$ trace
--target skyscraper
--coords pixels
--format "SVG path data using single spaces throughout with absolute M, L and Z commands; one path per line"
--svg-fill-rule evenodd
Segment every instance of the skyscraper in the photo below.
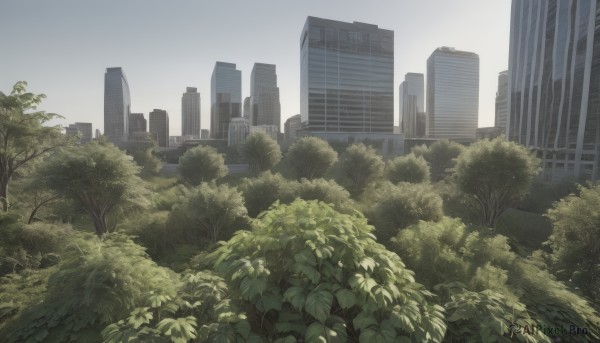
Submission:
M 159 147 L 169 148 L 169 120 L 168 113 L 164 110 L 158 109 L 154 109 L 149 115 L 149 130 L 153 137 L 157 142 Z
M 506 128 L 506 124 L 508 109 L 508 71 L 501 71 L 498 76 L 498 89 L 496 94 L 495 107 L 495 124 L 494 126 L 501 129 L 501 132 L 504 132 Z
M 429 136 L 433 138 L 461 138 L 474 139 L 478 125 L 479 89 L 479 56 L 473 52 L 459 51 L 449 47 L 442 47 L 435 50 L 427 61 L 427 113 L 429 120 Z
M 80 143 L 84 144 L 90 142 L 92 139 L 92 123 L 75 122 L 74 124 L 69 124 L 69 126 L 65 128 L 67 135 L 80 135 Z
M 252 126 L 265 125 L 275 125 L 280 131 L 280 106 L 279 89 L 277 86 L 276 66 L 273 64 L 255 63 L 251 73 L 251 108 L 250 123 Z
M 144 113 L 131 113 L 129 116 L 129 134 L 143 132 L 147 132 L 147 121 L 144 117 Z
M 201 100 L 200 95 L 197 91 L 197 88 L 187 87 L 185 92 L 182 96 L 182 137 L 190 137 L 195 139 L 199 139 L 201 126 L 200 121 L 200 102 Z
M 393 133 L 394 88 L 393 84 L 394 66 L 394 33 L 390 30 L 381 29 L 376 25 L 357 22 L 349 23 L 312 17 L 308 17 L 300 37 L 301 57 L 301 116 L 303 125 L 311 132 L 344 132 Z
M 507 137 L 537 151 L 543 166 L 542 178 L 548 182 L 559 182 L 566 179 L 573 179 L 598 181 L 600 172 L 599 162 L 600 146 L 600 21 L 598 1 L 576 1 L 554 0 L 534 1 L 512 0 L 508 80 L 508 103 L 509 113 L 506 125 Z
M 284 126 L 285 140 L 288 141 L 294 141 L 298 138 L 297 134 L 299 130 L 301 130 L 302 126 L 301 121 L 301 114 L 297 114 L 292 116 L 286 120 Z
M 399 109 L 400 125 L 405 136 L 407 138 L 421 137 L 425 135 L 425 132 L 420 132 L 418 124 L 418 115 L 425 113 L 424 98 L 424 75 L 420 73 L 407 73 L 405 76 L 405 80 L 400 84 L 399 91 Z
M 229 124 L 232 118 L 241 117 L 241 71 L 237 70 L 234 63 L 216 62 L 211 79 L 211 134 L 214 139 L 228 139 L 228 131 Z
M 248 120 L 250 120 L 251 106 L 251 99 L 250 97 L 246 97 L 245 99 L 244 97 L 243 108 L 243 117 Z
M 106 68 L 105 78 L 104 99 L 104 134 L 110 142 L 120 145 L 127 140 L 128 132 L 128 121 L 131 107 L 129 88 L 127 80 L 121 67 Z
M 228 146 L 232 146 L 244 143 L 250 131 L 250 126 L 249 121 L 245 118 L 232 118 L 229 126 L 228 137 Z

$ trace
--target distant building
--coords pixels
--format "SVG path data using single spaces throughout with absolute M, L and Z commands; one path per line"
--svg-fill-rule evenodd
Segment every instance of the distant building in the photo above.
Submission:
M 261 132 L 265 133 L 266 134 L 272 138 L 273 140 L 278 141 L 279 131 L 279 129 L 274 125 L 261 125 L 257 126 L 250 126 L 250 133 Z
M 78 122 L 71 124 L 65 128 L 65 135 L 80 135 L 80 143 L 86 144 L 92 140 L 92 123 L 87 123 Z
M 241 117 L 241 71 L 237 70 L 234 63 L 216 62 L 211 79 L 211 132 L 212 138 L 227 140 L 228 136 L 228 127 L 231 119 Z
M 502 132 L 501 128 L 497 127 L 484 127 L 480 128 L 477 128 L 476 133 L 476 137 L 478 140 L 481 139 L 493 139 L 499 137 L 502 133 Z
M 122 145 L 122 143 L 127 141 L 129 130 L 128 124 L 131 104 L 128 82 L 121 67 L 107 68 L 105 75 L 104 102 L 104 134 L 109 141 L 117 145 Z
M 250 120 L 252 106 L 251 108 L 251 99 L 250 97 L 246 97 L 245 99 L 244 97 L 243 108 L 243 118 Z
M 479 56 L 472 52 L 461 51 L 446 47 L 442 47 L 435 50 L 427 61 L 427 114 L 429 118 L 429 137 L 434 138 L 467 138 L 474 139 L 478 125 L 479 89 Z
M 201 112 L 200 108 L 201 100 L 200 94 L 197 92 L 197 88 L 187 87 L 185 92 L 182 96 L 182 136 L 200 138 L 201 122 L 200 124 Z
M 147 121 L 144 117 L 144 113 L 131 113 L 129 116 L 129 136 L 134 133 L 143 132 L 147 132 Z
M 201 129 L 201 134 L 200 139 L 201 139 L 205 140 L 210 138 L 210 131 L 207 129 Z
M 165 148 L 169 148 L 169 118 L 168 113 L 164 110 L 158 109 L 154 109 L 149 115 L 149 126 L 150 132 L 156 140 L 159 147 Z
M 394 122 L 394 31 L 381 29 L 376 25 L 357 22 L 350 23 L 312 17 L 308 17 L 300 37 L 301 63 L 300 89 L 301 111 L 301 121 L 309 132 L 351 132 L 392 133 Z
M 422 137 L 425 136 L 425 130 L 419 130 L 418 119 L 418 115 L 425 113 L 424 98 L 424 75 L 420 73 L 407 73 L 405 76 L 405 80 L 400 84 L 399 91 L 399 109 L 400 125 L 406 138 Z
M 228 146 L 232 146 L 244 143 L 250 131 L 250 125 L 248 120 L 244 118 L 233 118 L 230 123 L 229 127 L 228 138 Z
M 184 141 L 184 138 L 181 136 L 169 136 L 169 148 L 174 148 L 178 147 L 182 145 Z
M 505 132 L 508 112 L 508 71 L 501 71 L 498 76 L 498 89 L 496 94 L 495 105 L 495 127 L 501 128 L 501 132 Z
M 395 134 L 391 132 L 389 133 L 306 133 L 306 135 L 315 136 L 325 140 L 332 144 L 339 143 L 344 145 L 348 145 L 361 142 L 374 148 L 382 155 L 387 157 L 391 156 L 402 155 L 404 154 L 404 139 L 402 134 Z
M 268 125 L 276 126 L 280 131 L 280 123 L 281 122 L 279 89 L 277 86 L 276 66 L 273 64 L 255 63 L 251 73 L 251 109 L 250 122 L 251 126 Z
M 99 138 L 102 134 L 100 130 L 98 129 L 96 129 L 95 132 L 95 137 L 94 137 L 95 139 Z
M 284 125 L 284 129 L 285 139 L 287 141 L 294 141 L 298 138 L 297 133 L 302 129 L 301 116 L 300 114 L 296 114 L 287 119 Z

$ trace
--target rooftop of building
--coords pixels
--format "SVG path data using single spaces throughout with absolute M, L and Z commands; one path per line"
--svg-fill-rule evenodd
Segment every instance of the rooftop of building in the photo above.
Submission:
M 459 56 L 472 57 L 479 58 L 478 54 L 472 52 L 457 50 L 453 47 L 447 47 L 443 46 L 445 47 L 440 47 L 434 50 L 435 51 L 431 54 L 433 55 L 437 53 L 440 53 L 448 55 L 454 55 Z
M 359 29 L 366 32 L 388 31 L 393 33 L 393 30 L 383 29 L 379 28 L 378 25 L 356 21 L 351 22 L 353 23 L 335 20 L 309 16 L 307 18 L 307 23 L 319 24 L 324 25 L 330 25 L 338 27 L 345 28 L 351 30 L 355 30 Z

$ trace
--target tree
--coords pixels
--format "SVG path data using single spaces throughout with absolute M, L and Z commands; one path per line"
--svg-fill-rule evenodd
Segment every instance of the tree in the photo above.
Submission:
M 183 231 L 181 239 L 190 242 L 196 242 L 204 245 L 228 239 L 235 230 L 246 228 L 247 214 L 242 194 L 235 189 L 225 185 L 203 183 L 194 189 L 191 194 L 174 207 L 169 218 L 169 226 L 173 228 L 180 227 Z
M 273 174 L 267 171 L 262 173 L 256 178 L 248 178 L 243 181 L 240 187 L 243 194 L 246 208 L 250 217 L 255 217 L 262 212 L 268 209 L 271 205 L 277 201 L 281 203 L 290 203 L 295 199 L 297 186 L 297 182 L 287 180 L 279 174 Z
M 388 251 L 373 239 L 371 228 L 361 214 L 347 215 L 338 213 L 329 206 L 315 201 L 297 200 L 289 205 L 276 205 L 254 223 L 251 231 L 239 231 L 225 244 L 209 256 L 215 263 L 215 269 L 228 283 L 231 293 L 231 301 L 245 310 L 252 332 L 271 341 L 286 342 L 399 342 L 406 341 L 425 342 L 441 342 L 446 330 L 441 307 L 432 305 L 428 296 L 414 280 L 411 271 L 407 270 L 398 256 Z
M 375 227 L 375 233 L 379 242 L 385 244 L 401 230 L 420 221 L 437 221 L 443 218 L 443 205 L 442 200 L 438 194 L 434 192 L 429 185 L 421 184 L 400 183 L 397 185 L 388 184 L 383 185 L 380 189 L 371 190 L 378 195 L 370 197 L 371 206 L 367 211 L 367 216 Z
M 10 96 L 0 92 L 0 199 L 3 211 L 8 211 L 9 206 L 8 193 L 8 186 L 15 172 L 33 160 L 69 142 L 61 133 L 59 126 L 47 127 L 42 125 L 53 119 L 63 118 L 57 114 L 40 111 L 34 111 L 46 95 L 29 93 L 26 90 L 27 82 L 21 81 L 15 84 Z
M 209 182 L 223 177 L 227 174 L 228 170 L 225 165 L 223 156 L 217 152 L 214 147 L 200 145 L 187 151 L 180 157 L 179 161 L 178 170 L 184 182 L 192 186 L 197 186 L 203 182 Z
M 362 143 L 358 143 L 349 146 L 341 156 L 338 165 L 338 171 L 340 175 L 340 184 L 344 186 L 349 190 L 353 197 L 356 197 L 363 193 L 363 192 L 368 185 L 382 176 L 384 168 L 384 163 L 382 159 L 371 146 L 366 146 Z
M 316 137 L 304 137 L 292 144 L 288 150 L 286 157 L 287 163 L 291 168 L 294 175 L 297 179 L 305 178 L 310 179 L 323 177 L 327 173 L 337 160 L 337 154 L 326 141 Z
M 102 236 L 115 228 L 116 223 L 109 225 L 108 221 L 109 215 L 117 208 L 129 204 L 133 204 L 143 206 L 147 204 L 146 191 L 142 184 L 141 179 L 137 176 L 139 169 L 131 159 L 112 144 L 102 145 L 92 142 L 85 145 L 65 149 L 52 156 L 41 166 L 37 176 L 44 186 L 67 198 L 71 199 L 89 215 L 94 225 L 96 234 Z
M 446 139 L 442 139 L 433 143 L 430 147 L 423 146 L 417 146 L 412 149 L 412 152 L 417 156 L 422 156 L 429 164 L 432 181 L 436 182 L 441 180 L 451 172 L 449 172 L 455 163 L 455 159 L 465 150 L 464 146 L 458 143 L 450 141 Z
M 459 189 L 466 194 L 471 196 L 479 205 L 482 224 L 494 229 L 497 220 L 511 205 L 524 198 L 528 191 L 535 176 L 540 172 L 540 161 L 533 153 L 523 146 L 513 142 L 508 142 L 500 137 L 493 140 L 481 140 L 468 147 L 457 159 L 455 170 L 453 176 Z
M 333 180 L 317 179 L 309 180 L 303 179 L 297 184 L 296 191 L 296 197 L 305 200 L 317 200 L 323 202 L 332 206 L 336 211 L 344 213 L 353 213 L 353 202 L 348 191 L 334 181 Z
M 547 216 L 551 219 L 553 230 L 548 242 L 552 248 L 551 260 L 557 275 L 562 279 L 571 282 L 587 296 L 600 303 L 600 184 L 592 187 L 579 186 L 579 194 L 573 194 L 564 198 L 548 211 Z
M 397 157 L 390 161 L 386 167 L 386 176 L 392 183 L 396 184 L 400 182 L 419 183 L 425 183 L 429 182 L 430 176 L 429 166 L 423 157 L 417 157 L 413 154 L 409 154 L 409 155 Z
M 155 152 L 157 147 L 157 143 L 149 137 L 148 142 L 130 142 L 127 146 L 127 154 L 132 156 L 137 165 L 141 167 L 140 176 L 145 178 L 158 175 L 163 165 L 162 161 L 155 155 Z
M 241 148 L 241 153 L 243 158 L 249 165 L 250 171 L 255 175 L 270 169 L 278 163 L 281 159 L 281 150 L 276 141 L 263 132 L 257 132 L 249 135 Z

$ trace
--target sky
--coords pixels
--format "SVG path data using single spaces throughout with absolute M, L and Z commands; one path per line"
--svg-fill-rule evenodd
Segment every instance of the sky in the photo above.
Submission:
M 282 122 L 300 111 L 300 34 L 308 15 L 347 22 L 357 21 L 368 23 L 394 31 L 395 46 L 394 87 L 395 125 L 398 125 L 398 88 L 407 72 L 426 73 L 426 60 L 437 47 L 446 46 L 477 53 L 480 58 L 479 127 L 493 126 L 498 73 L 507 69 L 510 23 L 510 0 L 483 1 L 479 0 L 302 0 L 195 0 L 105 0 L 101 1 L 59 0 L 50 1 L 38 0 L 0 0 L 0 32 L 3 36 L 0 51 L 0 91 L 9 94 L 17 80 L 28 81 L 29 91 L 48 95 L 39 109 L 63 115 L 65 119 L 52 123 L 64 125 L 76 122 L 93 122 L 93 128 L 103 130 L 104 73 L 107 67 L 122 67 L 129 82 L 132 112 L 148 113 L 156 108 L 168 110 L 171 135 L 181 135 L 181 96 L 187 87 L 197 87 L 201 95 L 201 128 L 210 128 L 210 78 L 216 61 L 236 63 L 242 74 L 242 99 L 250 94 L 250 73 L 255 62 L 276 64 L 280 94 Z

